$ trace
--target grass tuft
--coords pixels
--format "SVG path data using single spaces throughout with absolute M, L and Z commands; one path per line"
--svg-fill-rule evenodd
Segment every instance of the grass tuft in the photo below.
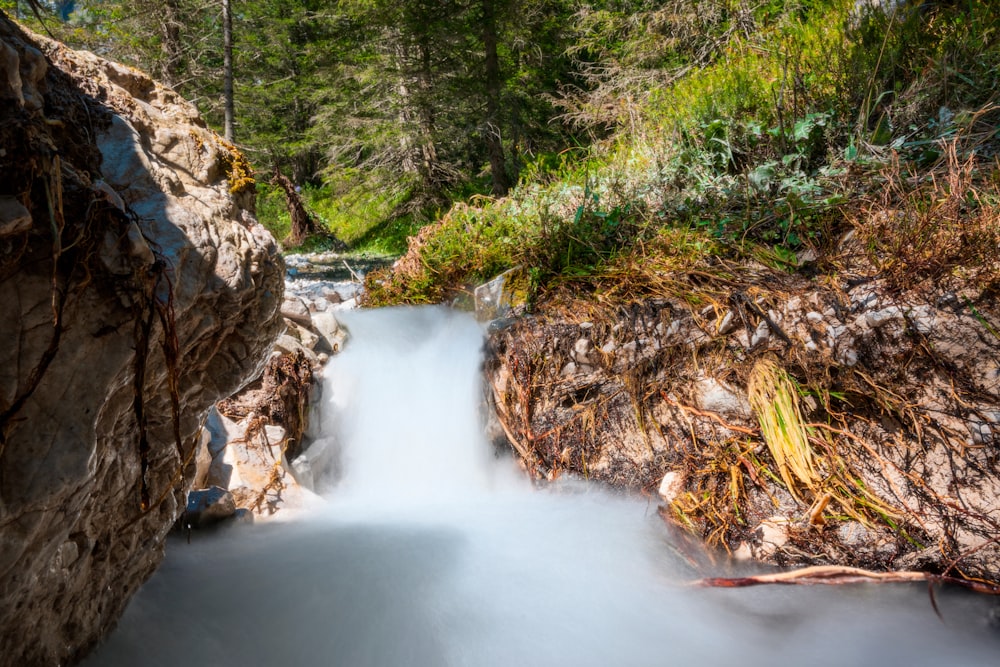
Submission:
M 821 486 L 821 478 L 817 472 L 814 452 L 810 446 L 799 403 L 797 386 L 785 371 L 777 365 L 773 359 L 765 358 L 755 364 L 749 376 L 748 395 L 750 403 L 757 417 L 765 441 L 786 487 L 795 499 L 801 502 L 805 501 L 804 489 L 816 496 Z

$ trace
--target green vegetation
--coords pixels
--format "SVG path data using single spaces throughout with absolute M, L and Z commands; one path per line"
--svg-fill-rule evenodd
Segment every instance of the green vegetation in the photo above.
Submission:
M 575 118 L 581 123 L 589 108 L 615 109 L 614 132 L 588 149 L 565 154 L 560 164 L 530 171 L 508 198 L 456 207 L 422 235 L 396 273 L 374 277 L 370 284 L 372 303 L 436 301 L 515 264 L 529 267 L 540 290 L 572 282 L 577 290 L 621 290 L 622 266 L 635 269 L 629 277 L 639 290 L 662 281 L 640 276 L 644 266 L 661 272 L 666 256 L 674 269 L 711 265 L 714 259 L 759 261 L 789 271 L 800 267 L 803 250 L 822 258 L 847 230 L 858 227 L 877 265 L 886 272 L 934 278 L 955 270 L 976 271 L 979 278 L 996 282 L 997 212 L 996 155 L 1000 110 L 995 103 L 1000 90 L 1000 18 L 981 2 L 898 7 L 891 16 L 853 14 L 853 2 L 830 0 L 810 3 L 724 4 L 730 10 L 715 18 L 700 9 L 720 3 L 675 2 L 661 8 L 632 18 L 630 26 L 658 58 L 653 71 L 641 69 L 649 60 L 635 57 L 637 42 L 624 35 L 621 45 L 639 65 L 615 64 L 615 75 L 622 81 L 660 82 L 640 97 L 621 97 L 622 85 L 610 91 L 619 97 L 602 101 L 598 84 L 580 101 Z M 698 40 L 685 40 L 686 24 L 710 31 Z M 656 40 L 656 25 L 670 24 Z M 592 119 L 607 126 L 606 115 Z
M 48 18 L 47 27 L 63 41 L 139 67 L 195 102 L 212 125 L 222 126 L 226 101 L 224 45 L 220 21 L 223 6 L 232 5 L 234 141 L 259 173 L 270 174 L 276 168 L 307 193 L 309 205 L 332 225 L 350 228 L 345 236 L 367 246 L 400 251 L 401 239 L 457 202 L 477 194 L 503 195 L 533 157 L 585 141 L 580 132 L 559 121 L 555 103 L 560 87 L 572 81 L 574 61 L 567 56 L 578 5 L 571 0 L 527 2 L 520 0 L 339 0 L 79 0 L 51 4 L 59 13 Z M 0 0 L 0 9 L 34 23 L 25 0 Z M 281 234 L 282 219 L 274 206 L 263 205 L 264 222 Z
M 395 274 L 372 277 L 372 303 L 439 301 L 515 264 L 527 266 L 537 290 L 571 281 L 584 287 L 633 265 L 659 265 L 651 249 L 704 264 L 706 250 L 721 258 L 748 258 L 793 271 L 807 248 L 821 257 L 850 226 L 875 219 L 879 211 L 903 205 L 915 212 L 935 208 L 938 195 L 954 198 L 952 173 L 980 196 L 910 224 L 867 232 L 873 254 L 886 257 L 917 244 L 927 253 L 951 257 L 933 272 L 967 261 L 972 238 L 947 237 L 956 247 L 938 254 L 945 237 L 925 227 L 947 218 L 957 230 L 969 216 L 989 219 L 996 201 L 990 164 L 998 141 L 1000 74 L 999 19 L 988 3 L 970 1 L 885 3 L 885 10 L 863 11 L 854 0 L 592 0 L 489 0 L 433 2 L 426 0 L 241 0 L 234 9 L 236 142 L 260 174 L 277 167 L 301 187 L 306 206 L 323 225 L 354 248 L 398 254 L 418 231 L 409 260 Z M 64 23 L 53 17 L 48 25 L 61 39 L 145 68 L 195 101 L 212 122 L 220 125 L 223 104 L 218 0 L 159 1 L 78 0 Z M 284 239 L 289 224 L 280 196 L 264 185 L 259 209 L 262 220 Z M 28 17 L 22 0 L 0 0 L 0 9 Z
M 305 185 L 300 193 L 307 210 L 319 224 L 348 245 L 353 252 L 383 255 L 400 255 L 407 249 L 407 237 L 414 235 L 419 231 L 421 219 L 412 214 L 396 215 L 397 208 L 406 198 L 406 191 L 374 194 L 357 185 L 339 193 L 332 185 Z M 258 185 L 257 214 L 279 240 L 287 238 L 291 229 L 291 219 L 286 207 L 285 196 L 280 189 L 266 183 Z M 302 251 L 331 249 L 324 247 L 329 238 L 318 237 L 306 240 Z

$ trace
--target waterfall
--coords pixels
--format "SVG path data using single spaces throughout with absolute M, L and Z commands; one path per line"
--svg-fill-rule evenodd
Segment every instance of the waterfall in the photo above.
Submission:
M 985 620 L 989 600 L 942 590 L 936 600 L 945 622 L 937 618 L 923 586 L 872 586 L 714 590 L 685 588 L 684 582 L 701 575 L 678 552 L 652 501 L 606 491 L 575 479 L 538 490 L 518 476 L 510 459 L 496 456 L 484 440 L 479 418 L 481 329 L 467 316 L 436 307 L 350 313 L 345 320 L 353 339 L 327 369 L 322 443 L 329 456 L 313 472 L 325 482 L 327 505 L 294 522 L 234 528 L 170 544 L 165 564 L 137 595 L 113 636 L 86 664 L 91 666 L 258 665 L 400 666 L 701 665 L 994 665 L 1000 642 Z

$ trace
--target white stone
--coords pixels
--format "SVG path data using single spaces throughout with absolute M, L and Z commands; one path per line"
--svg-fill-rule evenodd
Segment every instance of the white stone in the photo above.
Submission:
M 594 346 L 592 341 L 588 338 L 581 338 L 576 341 L 573 348 L 572 357 L 578 364 L 593 365 L 594 363 L 590 356 Z
M 897 306 L 890 306 L 880 310 L 865 312 L 865 321 L 869 327 L 875 329 L 894 321 L 902 321 L 904 314 L 902 309 Z
M 663 501 L 667 503 L 673 502 L 680 494 L 684 492 L 684 485 L 685 479 L 683 474 L 677 471 L 666 472 L 658 488 L 658 492 Z
M 752 417 L 752 411 L 744 392 L 736 390 L 731 386 L 712 377 L 703 377 L 696 381 L 693 388 L 695 400 L 700 409 L 720 414 L 732 418 L 744 418 L 748 419 Z
M 300 297 L 293 295 L 286 295 L 282 303 L 281 310 L 281 314 L 284 318 L 307 328 L 312 327 L 312 317 L 309 309 L 306 303 Z
M 737 327 L 737 323 L 735 315 L 733 311 L 727 311 L 719 323 L 718 328 L 718 334 L 725 335 L 731 333 Z
M 756 527 L 755 532 L 758 539 L 754 550 L 756 558 L 763 559 L 771 557 L 788 542 L 788 532 L 789 520 L 784 517 L 776 516 L 764 520 Z
M 757 327 L 750 342 L 750 347 L 755 348 L 762 344 L 766 343 L 770 337 L 770 329 L 768 323 L 764 320 L 762 320 Z

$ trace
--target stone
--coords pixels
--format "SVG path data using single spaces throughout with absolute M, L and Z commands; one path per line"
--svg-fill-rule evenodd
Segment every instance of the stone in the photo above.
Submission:
M 756 328 L 750 341 L 750 348 L 752 349 L 764 344 L 766 344 L 770 337 L 770 328 L 768 324 L 765 320 L 762 320 Z
M 584 365 L 593 366 L 594 362 L 591 357 L 594 347 L 593 342 L 588 338 L 581 338 L 576 341 L 571 357 L 579 364 Z
M 870 546 L 873 537 L 871 532 L 860 523 L 856 521 L 849 521 L 843 523 L 837 527 L 837 535 L 843 544 L 850 547 L 859 548 Z
M 206 428 L 202 428 L 199 439 L 195 456 L 195 472 L 192 483 L 192 488 L 197 489 L 207 488 L 208 484 L 209 475 L 213 459 L 210 444 L 212 439 L 211 432 Z
M 873 329 L 882 327 L 891 322 L 898 321 L 902 321 L 903 317 L 903 311 L 897 306 L 890 306 L 883 309 L 868 312 L 864 315 L 866 324 Z
M 234 516 L 236 512 L 236 507 L 233 495 L 228 490 L 215 486 L 206 489 L 189 491 L 183 522 L 194 528 L 202 528 L 207 527 Z
M 23 205 L 14 196 L 0 196 L 0 238 L 22 233 L 30 230 L 32 223 L 32 217 L 27 208 Z
M 702 377 L 694 383 L 694 394 L 696 402 L 699 408 L 706 411 L 713 412 L 731 419 L 751 419 L 753 415 L 750 404 L 746 397 L 745 391 L 737 391 L 731 386 L 712 377 Z
M 281 307 L 281 313 L 282 317 L 308 329 L 312 327 L 312 317 L 309 307 L 300 297 L 292 295 L 286 295 Z
M 314 331 L 322 338 L 322 347 L 318 348 L 330 353 L 337 353 L 342 349 L 348 337 L 348 333 L 346 329 L 341 326 L 334 313 L 328 311 L 321 313 L 317 313 L 313 315 L 313 321 Z
M 303 326 L 294 321 L 286 320 L 286 333 L 300 343 L 302 347 L 314 352 L 316 351 L 321 339 L 311 328 Z
M 683 473 L 676 471 L 670 471 L 664 475 L 658 487 L 658 494 L 665 503 L 671 503 L 685 491 L 685 479 Z
M 789 521 L 786 517 L 776 516 L 762 521 L 755 529 L 755 543 L 752 547 L 756 558 L 760 559 L 771 558 L 788 542 L 788 531 Z
M 718 324 L 718 333 L 725 336 L 735 330 L 738 325 L 735 315 L 733 311 L 727 311 Z
M 26 219 L 15 198 L 38 226 L 44 219 L 46 234 L 26 234 L 22 256 L 5 264 L 0 280 L 0 402 L 4 437 L 0 469 L 0 662 L 25 666 L 75 663 L 114 626 L 130 597 L 162 561 L 165 537 L 186 506 L 186 492 L 195 478 L 204 417 L 212 404 L 239 389 L 260 372 L 279 330 L 284 268 L 276 243 L 253 217 L 252 191 L 229 184 L 230 171 L 243 157 L 209 130 L 191 105 L 136 70 L 117 66 L 91 53 L 73 51 L 15 26 L 0 12 L 0 127 L 19 127 L 18 132 L 0 132 L 0 192 L 5 230 L 22 229 Z M 60 157 L 64 239 L 73 239 L 74 249 L 97 260 L 59 276 L 65 287 L 59 338 L 53 338 L 52 243 L 48 231 L 49 212 L 43 203 L 16 199 L 25 192 L 42 191 L 41 174 L 22 165 L 42 145 L 51 145 Z M 176 335 L 179 420 L 173 420 L 170 371 L 161 350 L 169 339 L 151 303 L 170 304 L 168 323 Z M 137 388 L 142 397 L 146 447 L 141 447 L 134 400 Z M 136 339 L 137 323 L 147 316 L 153 321 L 147 346 Z
M 529 281 L 527 272 L 523 267 L 517 266 L 502 273 L 486 283 L 477 287 L 474 292 L 475 312 L 477 320 L 485 322 L 510 316 L 513 312 L 522 310 L 527 302 L 528 286 Z

